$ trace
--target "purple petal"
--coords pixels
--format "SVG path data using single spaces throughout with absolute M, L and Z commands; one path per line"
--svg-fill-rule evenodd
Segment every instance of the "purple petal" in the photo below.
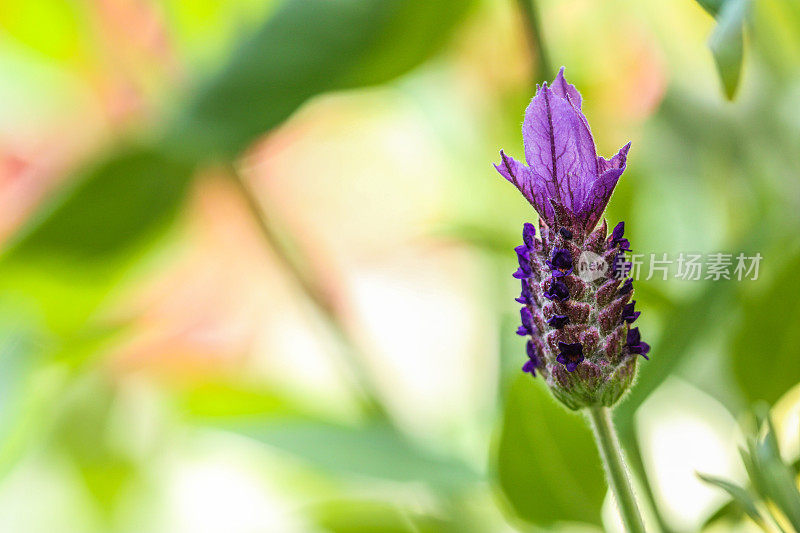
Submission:
M 574 86 L 566 81 L 563 74 L 565 68 L 562 66 L 552 84 L 553 93 L 554 92 L 560 97 L 569 101 L 577 110 L 581 109 L 582 98 L 580 94 Z
M 555 199 L 575 213 L 583 206 L 597 175 L 598 162 L 593 139 L 583 115 L 566 99 L 559 96 L 558 92 L 543 84 L 527 108 L 522 130 L 526 157 L 531 173 L 531 190 L 535 199 L 534 208 L 538 204 L 543 205 L 546 211 L 540 214 L 550 223 L 554 222 L 552 208 L 546 204 L 546 199 Z
M 507 155 L 501 150 L 501 162 L 494 165 L 495 169 L 507 180 L 517 187 L 518 189 L 540 214 L 543 212 L 543 207 L 544 203 L 537 204 L 538 201 L 544 199 L 540 194 L 538 198 L 534 195 L 532 183 L 533 180 L 530 171 L 526 166 Z
M 535 250 L 535 234 L 536 236 L 535 226 L 532 224 L 527 222 L 523 224 L 523 241 L 527 247 L 531 250 Z
M 629 142 L 619 150 L 619 151 L 611 160 L 607 160 L 599 155 L 598 160 L 598 172 L 602 174 L 603 172 L 614 169 L 625 168 L 627 157 L 631 144 L 630 142 Z
M 614 228 L 609 238 L 612 244 L 619 242 L 623 238 L 624 234 L 624 228 L 625 224 L 624 221 L 620 221 Z
M 626 167 L 627 155 L 631 145 L 629 141 L 610 161 L 598 156 L 598 168 L 599 176 L 588 191 L 585 201 L 576 212 L 578 219 L 582 220 L 587 231 L 593 229 L 602 215 L 618 181 Z
M 547 324 L 556 329 L 560 329 L 564 327 L 569 321 L 569 317 L 566 315 L 555 315 L 547 320 Z

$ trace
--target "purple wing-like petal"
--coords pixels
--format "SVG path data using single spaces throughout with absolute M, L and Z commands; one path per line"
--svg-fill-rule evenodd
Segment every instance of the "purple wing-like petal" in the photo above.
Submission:
M 507 180 L 517 187 L 523 195 L 533 206 L 538 211 L 540 211 L 532 191 L 531 182 L 532 181 L 530 171 L 526 166 L 500 150 L 501 162 L 492 166 Z
M 562 66 L 553 82 L 552 86 L 553 92 L 562 98 L 567 99 L 577 110 L 581 110 L 582 98 L 576 87 L 566 81 L 563 74 L 565 68 Z
M 620 177 L 625 170 L 627 155 L 631 143 L 627 143 L 610 161 L 599 156 L 598 160 L 600 168 L 610 167 L 602 171 L 588 193 L 585 201 L 576 214 L 578 219 L 582 221 L 584 227 L 588 232 L 597 224 L 609 200 Z
M 619 150 L 619 151 L 610 161 L 598 155 L 598 172 L 601 174 L 608 170 L 622 168 L 624 169 L 626 164 L 627 156 L 631 143 L 629 142 Z
M 537 198 L 541 190 L 550 199 L 556 199 L 575 213 L 584 205 L 597 173 L 598 162 L 593 139 L 583 116 L 567 99 L 563 98 L 544 83 L 527 108 L 523 128 L 523 136 L 526 159 L 531 172 L 533 193 Z M 540 212 L 549 223 L 553 222 L 551 208 L 542 202 L 547 212 Z
M 526 166 L 507 155 L 501 150 L 501 162 L 494 165 L 495 169 L 506 179 L 518 188 L 523 195 L 541 215 L 543 212 L 543 205 L 540 201 L 543 197 L 540 193 L 538 196 L 534 193 L 533 180 L 530 170 Z

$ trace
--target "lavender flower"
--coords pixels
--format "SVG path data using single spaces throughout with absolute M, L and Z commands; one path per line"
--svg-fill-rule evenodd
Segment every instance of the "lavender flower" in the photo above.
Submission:
M 565 81 L 562 68 L 551 85 L 541 84 L 526 111 L 522 131 L 526 165 L 501 152 L 501 162 L 494 166 L 502 176 L 517 187 L 539 215 L 539 237 L 533 224 L 526 223 L 523 228 L 523 245 L 516 248 L 520 267 L 513 276 L 521 281 L 521 294 L 516 300 L 522 305 L 520 335 L 529 337 L 526 347 L 528 358 L 522 370 L 535 376 L 537 369 L 558 399 L 572 409 L 600 405 L 611 406 L 623 395 L 633 381 L 639 354 L 646 358 L 650 346 L 641 340 L 639 330 L 630 326 L 640 315 L 634 308 L 632 279 L 626 278 L 632 265 L 624 258 L 631 245 L 624 235 L 624 222 L 617 224 L 609 236 L 605 220 L 598 225 L 617 182 L 625 169 L 630 142 L 609 160 L 598 156 L 586 117 L 581 112 L 581 97 L 575 87 Z M 584 279 L 574 272 L 584 251 L 601 257 L 609 267 L 599 276 Z

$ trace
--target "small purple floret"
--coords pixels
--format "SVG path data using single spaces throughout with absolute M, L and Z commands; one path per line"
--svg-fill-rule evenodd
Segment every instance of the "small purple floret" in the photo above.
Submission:
M 559 353 L 556 359 L 559 363 L 563 364 L 569 372 L 573 372 L 580 363 L 584 360 L 583 349 L 581 343 L 570 343 L 558 342 Z
M 533 317 L 531 312 L 526 306 L 520 309 L 521 325 L 516 333 L 522 336 L 530 335 L 534 335 L 534 328 Z
M 564 327 L 569 321 L 569 317 L 566 315 L 555 315 L 547 320 L 547 324 L 556 329 L 560 329 Z
M 548 299 L 552 301 L 564 301 L 569 299 L 569 290 L 565 283 L 555 278 L 551 278 L 548 289 L 543 292 L 543 295 Z
M 518 257 L 519 269 L 512 276 L 518 279 L 526 279 L 532 277 L 532 269 L 530 263 L 530 253 L 528 249 L 525 245 L 520 245 L 515 248 Z
M 622 320 L 630 324 L 634 322 L 639 316 L 640 312 L 634 310 L 636 300 L 630 302 L 623 307 L 622 316 Z
M 559 277 L 567 275 L 571 273 L 573 264 L 571 252 L 568 249 L 556 248 L 553 253 L 552 257 L 546 262 L 553 272 L 553 276 Z
M 624 222 L 622 221 L 616 225 L 611 234 L 609 238 L 609 249 L 619 246 L 620 251 L 630 251 L 630 245 L 627 239 L 623 238 L 624 232 Z
M 638 327 L 629 329 L 627 334 L 626 345 L 631 353 L 642 355 L 645 359 L 649 359 L 646 354 L 650 351 L 650 345 L 642 341 Z
M 535 250 L 535 234 L 536 236 L 535 226 L 531 223 L 526 222 L 523 226 L 523 231 L 522 235 L 525 246 L 530 250 Z
M 530 286 L 527 280 L 523 279 L 521 281 L 521 292 L 520 296 L 514 299 L 519 303 L 525 305 L 533 305 L 533 298 Z
M 633 289 L 632 278 L 627 278 L 621 287 L 619 288 L 618 293 L 620 295 L 624 295 L 631 292 Z
M 531 373 L 535 378 L 536 374 L 536 368 L 540 365 L 540 360 L 538 356 L 536 348 L 532 341 L 528 340 L 526 347 L 526 352 L 528 357 L 528 361 L 526 361 L 522 368 L 523 372 Z
M 573 237 L 573 232 L 567 228 L 563 227 L 562 227 L 560 228 L 559 229 L 559 234 L 566 240 L 571 240 Z

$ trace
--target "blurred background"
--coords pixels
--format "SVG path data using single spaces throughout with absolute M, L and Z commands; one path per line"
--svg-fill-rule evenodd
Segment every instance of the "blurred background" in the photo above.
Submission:
M 514 254 L 523 222 L 537 219 L 533 209 L 492 168 L 500 148 L 521 157 L 520 124 L 535 84 L 552 78 L 560 65 L 579 90 L 601 155 L 609 156 L 632 140 L 629 165 L 608 208 L 609 223 L 624 220 L 634 250 L 643 253 L 762 253 L 757 281 L 642 280 L 636 286 L 641 329 L 653 349 L 633 391 L 614 413 L 652 531 L 770 531 L 746 508 L 748 503 L 698 479 L 697 471 L 733 481 L 758 500 L 760 488 L 736 447 L 745 443 L 752 406 L 770 410 L 790 485 L 797 481 L 800 426 L 800 103 L 800 7 L 793 0 L 681 0 L 669 2 L 558 0 L 4 0 L 0 4 L 0 479 L 0 532 L 355 532 L 620 531 L 589 431 L 581 419 L 555 404 L 541 382 L 521 373 L 524 344 L 514 333 L 518 317 Z

